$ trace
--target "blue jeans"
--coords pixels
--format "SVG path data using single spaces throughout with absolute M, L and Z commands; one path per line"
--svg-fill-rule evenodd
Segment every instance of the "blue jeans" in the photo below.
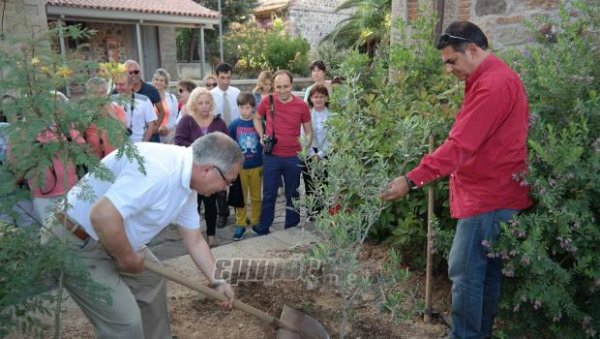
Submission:
M 301 166 L 300 168 L 301 160 L 297 157 L 281 157 L 269 155 L 264 155 L 263 162 L 263 198 L 261 211 L 260 224 L 256 227 L 260 234 L 265 234 L 269 233 L 269 229 L 273 222 L 278 189 L 282 175 L 284 183 L 286 202 L 285 228 L 293 227 L 298 225 L 300 221 L 300 215 L 298 210 L 293 205 L 293 200 L 299 197 L 298 189 L 300 182 Z
M 451 338 L 491 338 L 493 325 L 500 297 L 502 272 L 502 262 L 500 258 L 488 258 L 488 247 L 481 244 L 484 240 L 493 243 L 499 235 L 501 230 L 500 223 L 509 221 L 518 211 L 510 209 L 502 209 L 459 220 L 449 257 L 449 277 L 452 282 L 452 325 Z

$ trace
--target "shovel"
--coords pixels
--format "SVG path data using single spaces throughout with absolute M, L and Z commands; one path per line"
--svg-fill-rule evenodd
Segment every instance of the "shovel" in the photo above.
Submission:
M 279 319 L 234 298 L 232 307 L 250 314 L 277 327 L 277 339 L 297 339 L 301 338 L 322 339 L 329 339 L 330 337 L 321 324 L 311 317 L 284 304 L 281 319 Z M 204 294 L 208 297 L 214 299 L 221 301 L 228 301 L 227 297 L 220 293 L 198 282 L 163 267 L 157 263 L 146 258 L 145 263 L 146 269 L 172 281 Z

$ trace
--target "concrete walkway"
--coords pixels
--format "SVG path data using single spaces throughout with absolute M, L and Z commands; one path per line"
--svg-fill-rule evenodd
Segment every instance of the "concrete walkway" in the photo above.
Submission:
M 149 245 L 155 255 L 162 261 L 177 257 L 186 255 L 187 251 L 182 244 L 180 235 L 175 226 L 167 226 L 160 234 L 155 237 Z M 228 219 L 227 226 L 221 229 L 217 228 L 216 235 L 218 243 L 217 247 L 213 248 L 213 253 L 220 253 L 219 248 L 235 242 L 232 240 L 235 223 L 235 217 L 233 208 L 230 208 L 231 214 Z M 279 195 L 276 203 L 275 216 L 273 224 L 270 229 L 272 233 L 279 231 L 284 229 L 284 223 L 286 207 L 285 206 L 285 196 Z M 243 242 L 256 236 L 252 230 L 248 228 L 242 241 Z M 300 226 L 310 231 L 314 229 L 310 223 L 305 223 L 302 216 Z M 205 230 L 204 218 L 201 217 L 202 230 Z M 266 238 L 271 239 L 274 237 L 270 234 Z M 270 250 L 275 250 L 276 244 L 274 248 L 267 248 Z M 270 244 L 271 240 L 264 242 Z M 260 241 L 258 244 L 263 245 Z

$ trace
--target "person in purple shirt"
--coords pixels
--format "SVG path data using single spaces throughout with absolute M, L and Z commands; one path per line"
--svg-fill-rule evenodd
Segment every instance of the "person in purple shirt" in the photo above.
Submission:
M 225 122 L 221 119 L 220 115 L 214 116 L 215 103 L 211 94 L 206 88 L 198 87 L 192 91 L 186 104 L 186 109 L 189 114 L 181 118 L 177 126 L 175 137 L 175 144 L 181 146 L 189 147 L 195 140 L 209 133 L 217 131 L 227 134 L 228 132 Z M 204 196 L 198 193 L 198 211 L 200 214 L 200 206 L 204 202 L 205 215 L 204 213 L 207 229 L 208 244 L 211 248 L 217 245 L 215 234 L 216 230 L 217 209 L 216 202 L 216 194 L 209 196 Z

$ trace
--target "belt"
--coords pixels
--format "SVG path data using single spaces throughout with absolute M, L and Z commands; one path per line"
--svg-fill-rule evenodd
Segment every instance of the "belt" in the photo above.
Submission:
M 78 224 L 73 222 L 66 216 L 62 213 L 58 212 L 57 214 L 56 212 L 56 217 L 60 223 L 62 223 L 66 228 L 68 230 L 74 235 L 78 238 L 83 241 L 87 241 L 90 237 L 84 229 Z

